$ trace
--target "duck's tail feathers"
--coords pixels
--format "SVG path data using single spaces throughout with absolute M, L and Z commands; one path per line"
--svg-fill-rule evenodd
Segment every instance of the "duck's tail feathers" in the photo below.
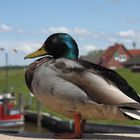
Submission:
M 110 120 L 117 120 L 121 121 L 130 119 L 123 113 L 124 112 L 119 109 L 122 107 L 111 105 L 98 104 L 94 102 L 89 101 L 85 103 L 83 107 L 82 105 L 81 108 L 79 109 L 84 111 L 79 111 L 79 112 L 83 113 L 81 114 L 83 117 L 84 118 L 94 119 L 105 120 L 103 119 L 107 120 L 109 119 Z M 76 111 L 78 112 L 78 110 Z
M 126 115 L 133 119 L 140 120 L 140 110 L 128 109 L 121 108 L 120 110 Z
M 98 103 L 88 101 L 84 106 L 82 106 L 81 110 L 85 110 L 83 111 L 82 112 L 82 116 L 85 116 L 85 118 L 98 119 L 103 119 L 120 120 L 129 120 L 133 119 L 140 120 L 140 104 L 138 103 L 131 103 L 116 105 L 112 105 L 96 104 Z M 88 107 L 88 111 L 87 109 Z
M 120 110 L 126 115 L 130 117 L 130 119 L 133 119 L 140 120 L 140 104 L 138 103 L 124 103 L 126 104 L 121 104 L 120 106 Z
M 126 115 L 130 117 L 132 119 L 140 120 L 140 110 L 129 109 L 121 108 L 120 110 Z

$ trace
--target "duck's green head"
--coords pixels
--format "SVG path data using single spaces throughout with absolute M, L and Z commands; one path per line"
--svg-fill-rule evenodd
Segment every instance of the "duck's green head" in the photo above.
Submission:
M 78 46 L 75 40 L 69 35 L 65 33 L 56 33 L 54 34 L 53 34 L 47 38 L 47 39 L 44 43 L 41 48 L 34 52 L 26 56 L 25 55 L 25 59 L 38 57 L 40 56 L 49 55 L 53 56 L 53 58 L 63 58 L 61 57 L 66 58 L 73 59 L 78 58 L 78 52 L 79 54 L 78 47 Z

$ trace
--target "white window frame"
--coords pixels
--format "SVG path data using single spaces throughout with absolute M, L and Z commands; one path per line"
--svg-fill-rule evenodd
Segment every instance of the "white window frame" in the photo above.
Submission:
M 127 60 L 127 56 L 125 55 L 119 55 L 119 62 L 126 62 Z

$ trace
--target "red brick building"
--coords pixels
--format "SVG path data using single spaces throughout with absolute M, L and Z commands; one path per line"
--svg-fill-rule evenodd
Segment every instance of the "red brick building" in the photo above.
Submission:
M 103 54 L 101 58 L 101 62 L 100 63 L 101 65 L 109 68 L 114 69 L 118 68 L 123 67 L 123 64 L 132 57 L 131 53 L 127 50 L 123 44 L 119 44 L 118 43 L 114 44 L 115 45 L 109 47 Z

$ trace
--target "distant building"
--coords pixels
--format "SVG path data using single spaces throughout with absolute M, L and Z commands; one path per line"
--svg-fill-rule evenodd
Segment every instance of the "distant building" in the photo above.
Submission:
M 139 66 L 140 68 L 140 55 L 138 55 L 130 59 L 125 63 L 124 64 L 125 67 L 130 67 Z
M 136 57 L 136 56 L 140 55 L 140 49 L 130 49 L 132 50 L 128 50 L 132 57 Z
M 102 55 L 104 51 L 102 50 L 98 51 L 94 51 L 96 52 L 92 55 L 82 56 L 81 55 L 80 59 L 85 60 L 92 63 L 100 64 L 100 60 Z
M 98 51 L 93 55 L 81 56 L 80 58 L 87 61 L 98 64 L 111 69 L 115 69 L 123 67 L 127 67 L 140 66 L 140 49 L 135 49 L 127 50 L 123 44 L 115 43 L 115 44 L 109 47 L 104 51 Z
M 120 44 L 116 43 L 112 46 L 108 47 L 107 51 L 106 49 L 101 58 L 100 64 L 105 67 L 113 69 L 119 68 L 124 66 L 122 65 L 128 60 L 132 58 L 132 56 L 128 50 L 127 50 L 123 44 Z

